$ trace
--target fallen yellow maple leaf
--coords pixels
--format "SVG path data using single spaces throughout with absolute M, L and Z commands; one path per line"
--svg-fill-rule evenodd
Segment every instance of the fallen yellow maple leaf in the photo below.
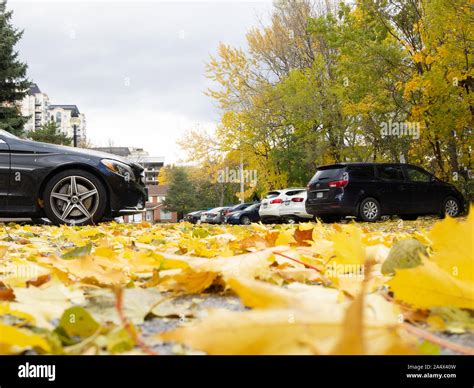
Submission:
M 16 354 L 26 349 L 37 348 L 41 349 L 46 352 L 51 350 L 51 349 L 47 341 L 41 336 L 31 333 L 27 330 L 18 328 L 0 323 L 0 354 Z
M 397 269 L 395 275 L 388 283 L 397 300 L 401 300 L 410 304 L 416 308 L 428 308 L 440 306 L 452 306 L 456 307 L 474 309 L 474 287 L 472 283 L 458 279 L 442 269 L 440 266 L 428 259 L 423 259 L 422 265 L 414 268 L 404 269 Z

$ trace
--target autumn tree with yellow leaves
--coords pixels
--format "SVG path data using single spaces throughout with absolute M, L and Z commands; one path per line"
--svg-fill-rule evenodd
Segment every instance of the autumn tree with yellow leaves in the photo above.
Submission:
M 217 101 L 222 113 L 213 146 L 223 155 L 242 154 L 248 169 L 257 169 L 259 178 L 257 192 L 294 185 L 305 185 L 318 165 L 344 161 L 405 161 L 423 166 L 439 176 L 455 183 L 469 195 L 472 191 L 468 173 L 472 168 L 473 75 L 472 70 L 472 10 L 467 0 L 357 1 L 353 4 L 289 0 L 275 3 L 269 24 L 247 32 L 247 48 L 237 48 L 222 43 L 207 65 L 207 76 L 218 85 L 206 93 Z M 391 124 L 416 128 L 416 132 L 401 135 L 397 133 L 385 134 L 381 129 Z

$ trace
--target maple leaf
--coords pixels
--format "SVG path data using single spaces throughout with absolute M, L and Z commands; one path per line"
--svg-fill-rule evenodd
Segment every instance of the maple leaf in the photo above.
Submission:
M 472 232 L 474 225 L 474 218 L 471 213 L 466 222 L 461 222 L 448 218 L 437 224 L 429 234 L 432 241 L 433 255 L 429 258 L 423 258 L 421 266 L 408 269 L 397 269 L 394 277 L 388 283 L 394 293 L 396 298 L 412 305 L 417 308 L 427 308 L 445 306 L 474 309 L 474 273 L 473 267 L 474 253 L 472 249 Z

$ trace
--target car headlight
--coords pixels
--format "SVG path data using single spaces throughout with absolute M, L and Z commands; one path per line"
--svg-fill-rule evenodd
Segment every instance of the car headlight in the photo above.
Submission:
M 134 181 L 135 179 L 134 173 L 131 167 L 128 165 L 124 163 L 115 160 L 107 159 L 102 159 L 101 162 L 107 169 L 121 176 L 127 181 Z

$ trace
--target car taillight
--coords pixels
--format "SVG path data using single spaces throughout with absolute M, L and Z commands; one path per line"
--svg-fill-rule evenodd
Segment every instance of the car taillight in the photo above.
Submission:
M 331 188 L 344 187 L 350 182 L 347 180 L 336 180 L 338 181 L 333 181 L 328 183 L 328 186 Z
M 292 198 L 291 201 L 294 202 L 303 202 L 304 200 L 304 198 L 298 197 L 296 198 Z
M 279 198 L 271 200 L 270 204 L 279 204 L 283 202 L 282 199 Z

